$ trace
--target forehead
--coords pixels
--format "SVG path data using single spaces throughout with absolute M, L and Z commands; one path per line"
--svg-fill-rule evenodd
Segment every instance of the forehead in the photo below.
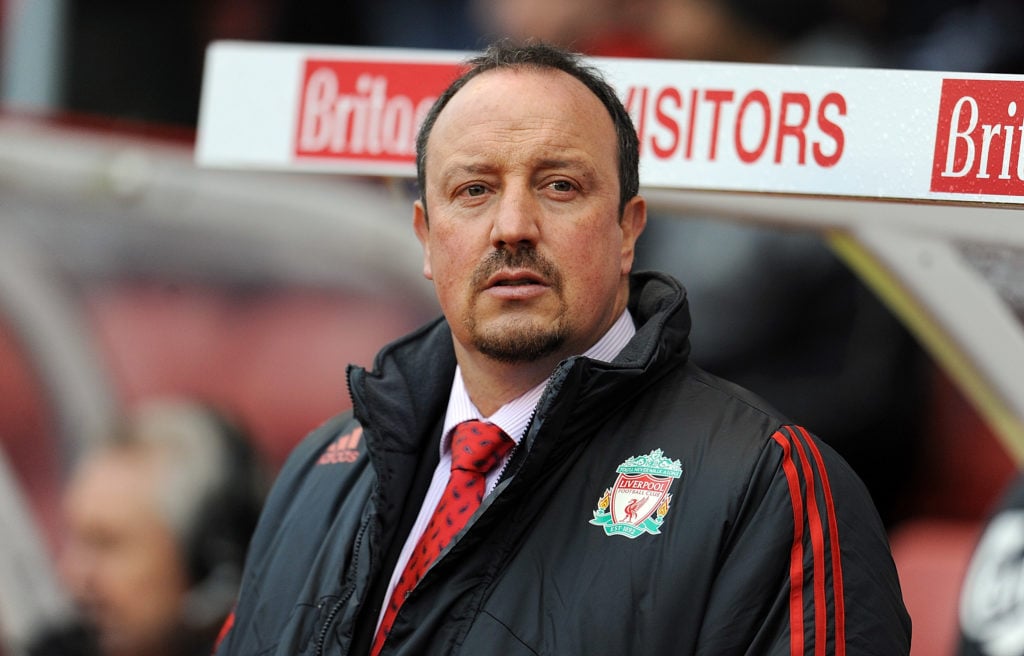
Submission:
M 617 139 L 611 116 L 597 96 L 578 79 L 560 70 L 523 67 L 488 71 L 470 80 L 449 102 L 438 117 L 427 144 L 427 161 L 437 163 L 449 156 L 501 156 L 503 151 L 519 153 L 545 149 L 592 157 L 600 165 L 617 166 Z
M 135 511 L 150 504 L 161 472 L 158 463 L 151 455 L 133 450 L 109 449 L 92 455 L 82 466 L 75 476 L 68 494 L 69 509 L 85 513 L 104 511 L 109 513 L 117 509 L 127 512 Z

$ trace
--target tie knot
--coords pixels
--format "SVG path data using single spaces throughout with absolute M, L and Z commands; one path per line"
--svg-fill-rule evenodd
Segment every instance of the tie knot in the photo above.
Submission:
M 476 420 L 461 422 L 455 427 L 452 440 L 452 468 L 485 473 L 494 468 L 515 444 L 496 424 Z

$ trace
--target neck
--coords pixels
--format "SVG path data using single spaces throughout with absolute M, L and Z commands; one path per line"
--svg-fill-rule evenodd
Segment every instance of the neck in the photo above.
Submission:
M 473 403 L 485 417 L 491 415 L 503 406 L 546 380 L 561 360 L 561 356 L 554 356 L 529 363 L 506 363 L 496 361 L 477 352 L 470 353 L 456 344 L 456 354 L 461 370 L 466 389 Z
M 466 390 L 474 404 L 486 418 L 506 404 L 548 379 L 559 363 L 572 355 L 584 353 L 596 343 L 612 326 L 625 310 L 628 297 L 628 277 L 624 275 L 620 288 L 620 295 L 602 318 L 597 335 L 591 334 L 566 343 L 549 356 L 528 362 L 502 362 L 485 355 L 474 348 L 468 348 L 454 338 L 454 348 L 457 361 L 460 366 Z

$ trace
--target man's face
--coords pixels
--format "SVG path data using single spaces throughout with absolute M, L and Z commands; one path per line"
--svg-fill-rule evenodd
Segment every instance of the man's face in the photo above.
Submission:
M 159 463 L 137 452 L 112 450 L 88 461 L 75 477 L 66 497 L 65 510 L 68 527 L 68 537 L 62 560 L 62 570 L 73 595 L 87 617 L 96 626 L 103 651 L 109 654 L 160 653 L 178 622 L 188 583 L 181 553 L 172 531 L 158 510 L 156 492 L 161 472 Z
M 639 197 L 629 201 L 620 223 L 617 141 L 611 117 L 596 96 L 580 82 L 562 71 L 522 69 L 489 71 L 473 79 L 453 97 L 437 119 L 426 149 L 426 208 L 416 205 L 414 224 L 425 251 L 424 274 L 432 280 L 459 347 L 505 362 L 527 362 L 551 356 L 562 358 L 585 351 L 612 325 L 624 308 L 628 297 L 627 276 L 632 265 L 635 241 L 645 225 L 645 205 Z

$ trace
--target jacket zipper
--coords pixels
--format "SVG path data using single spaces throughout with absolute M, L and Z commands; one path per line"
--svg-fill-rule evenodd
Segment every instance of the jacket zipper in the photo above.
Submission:
M 541 406 L 548 397 L 547 388 L 544 393 L 533 408 L 520 441 L 516 443 L 510 451 L 503 464 L 496 481 L 500 482 L 504 479 L 508 466 L 513 460 L 517 452 L 527 439 L 536 417 Z M 563 366 L 558 366 L 549 376 L 545 386 L 549 386 L 559 373 Z
M 355 578 L 356 574 L 352 573 L 352 578 L 344 595 L 333 605 L 328 614 L 318 637 L 315 653 L 316 656 L 323 656 L 326 643 L 330 628 L 341 609 L 348 601 L 354 593 L 356 585 Z M 357 554 L 361 553 L 360 548 L 365 532 L 369 524 L 369 518 L 363 525 L 356 539 L 354 547 L 354 553 Z
M 354 592 L 355 588 L 354 580 L 345 595 L 332 607 L 322 628 L 319 635 L 315 652 L 315 656 L 323 656 L 327 637 L 330 627 L 341 608 L 348 600 Z M 545 393 L 535 406 L 530 416 L 522 439 L 526 440 L 539 409 L 547 394 Z M 510 452 L 503 465 L 497 480 L 503 480 L 508 466 L 520 445 L 518 442 Z M 357 395 L 353 392 L 352 376 L 354 368 L 350 366 L 346 373 L 346 382 L 354 402 L 352 407 L 356 408 L 359 404 L 355 403 Z M 355 548 L 357 553 L 365 532 L 368 525 L 364 525 L 357 536 Z M 551 383 L 562 368 L 557 366 L 548 379 L 547 384 Z

